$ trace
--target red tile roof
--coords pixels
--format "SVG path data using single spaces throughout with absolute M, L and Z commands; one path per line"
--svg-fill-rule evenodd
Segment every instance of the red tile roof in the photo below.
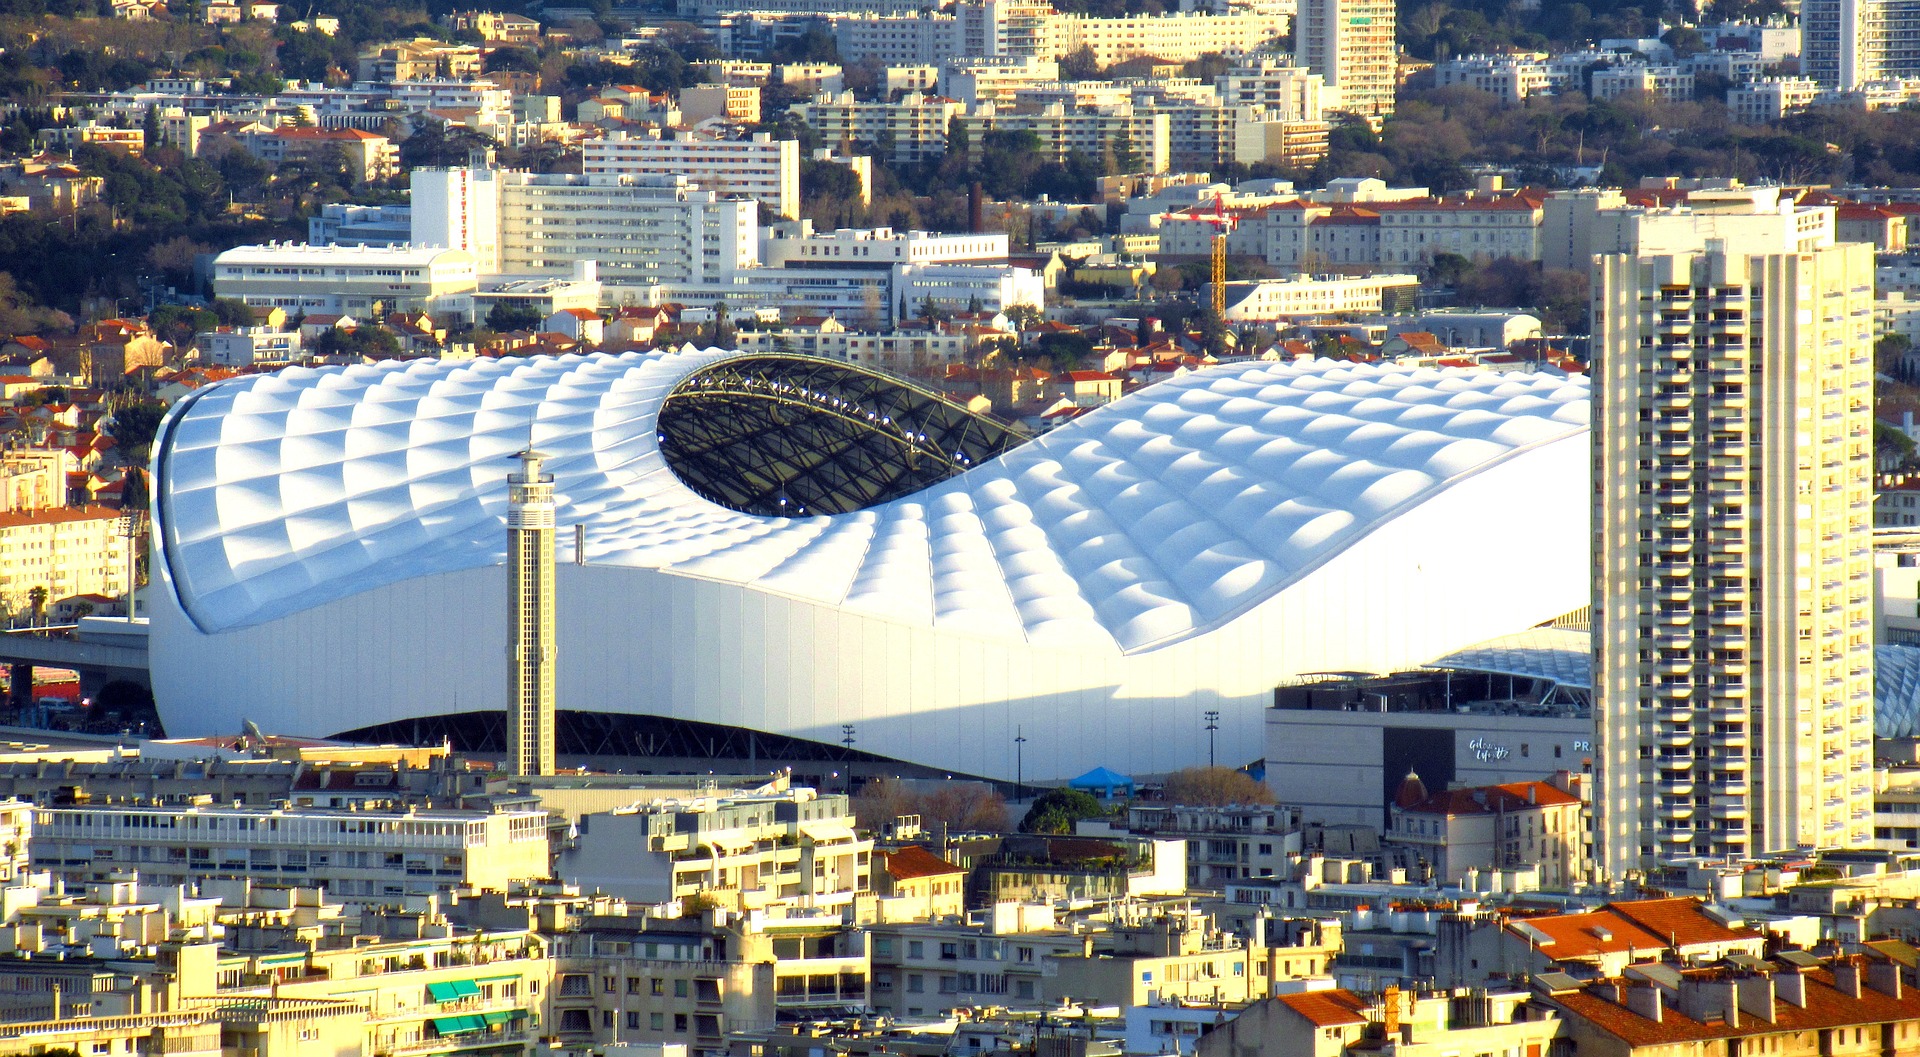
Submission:
M 918 846 L 910 846 L 891 852 L 880 852 L 883 868 L 895 881 L 967 873 L 964 868 L 945 860 Z
M 1803 973 L 1806 1003 L 1802 1007 L 1783 1000 L 1775 1001 L 1775 1016 L 1771 1022 L 1743 1013 L 1736 1027 L 1718 1019 L 1704 1022 L 1691 1019 L 1665 1002 L 1658 1023 L 1598 994 L 1584 991 L 1552 995 L 1549 1001 L 1595 1028 L 1636 1048 L 1760 1035 L 1811 1032 L 1842 1027 L 1908 1021 L 1920 1018 L 1920 989 L 1906 988 L 1898 999 L 1863 985 L 1859 999 L 1837 989 L 1832 971 L 1823 969 Z M 1718 969 L 1687 973 L 1695 977 L 1715 973 Z
M 1277 1000 L 1316 1027 L 1330 1027 L 1353 1024 L 1366 1024 L 1368 1018 L 1363 1014 L 1364 1005 L 1358 996 L 1344 989 L 1276 996 Z
M 1642 952 L 1650 954 L 1672 947 L 1683 948 L 1716 943 L 1758 940 L 1761 934 L 1746 929 L 1732 930 L 1704 913 L 1700 900 L 1686 897 L 1608 903 L 1599 910 L 1586 913 L 1533 917 L 1507 926 L 1519 932 L 1521 926 L 1547 938 L 1545 943 L 1530 935 L 1543 954 L 1557 961 L 1590 958 L 1603 954 Z

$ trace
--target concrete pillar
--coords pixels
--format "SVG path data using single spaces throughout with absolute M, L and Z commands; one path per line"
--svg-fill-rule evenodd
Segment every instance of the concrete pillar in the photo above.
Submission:
M 16 719 L 20 719 L 33 704 L 35 691 L 33 677 L 33 664 L 9 664 L 10 688 L 10 706 L 14 710 Z

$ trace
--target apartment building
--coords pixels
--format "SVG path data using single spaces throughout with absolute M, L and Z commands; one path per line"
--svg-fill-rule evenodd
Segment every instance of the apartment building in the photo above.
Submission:
M 762 243 L 762 261 L 768 266 L 807 266 L 891 268 L 895 264 L 968 263 L 1005 263 L 1008 253 L 1008 236 L 1003 232 L 945 234 L 916 231 L 898 231 L 885 227 L 815 232 L 810 219 L 772 225 Z
M 857 895 L 871 892 L 872 841 L 855 835 L 849 798 L 842 794 L 821 795 L 805 787 L 774 793 L 730 795 L 658 802 L 625 810 L 584 815 L 577 822 L 578 833 L 560 851 L 554 868 L 561 878 L 639 903 L 656 906 L 699 894 L 740 910 L 756 910 L 771 906 L 840 909 L 852 906 Z
M 412 235 L 416 244 L 456 247 L 471 254 L 482 274 L 569 275 L 580 261 L 597 261 L 599 278 L 608 284 L 695 283 L 712 281 L 758 262 L 758 213 L 754 201 L 698 188 L 683 175 L 634 175 L 614 173 L 543 174 L 464 167 L 413 170 Z
M 637 1045 L 679 1044 L 711 1053 L 722 1049 L 730 1032 L 763 1028 L 781 1019 L 821 1016 L 869 1004 L 869 962 L 866 936 L 842 924 L 839 915 L 764 918 L 711 913 L 688 918 L 662 919 L 628 915 L 590 915 L 552 941 L 557 973 L 550 994 L 553 1015 L 546 1028 L 566 1042 Z
M 1059 54 L 1068 55 L 1090 51 L 1096 64 L 1103 68 L 1140 56 L 1150 56 L 1169 63 L 1186 63 L 1208 54 L 1235 56 L 1251 53 L 1287 31 L 1286 17 L 1242 10 L 1218 14 L 1193 12 L 1115 17 L 1094 17 L 1076 14 L 1058 16 Z
M 1492 55 L 1469 55 L 1436 64 L 1433 71 L 1435 88 L 1461 86 L 1470 87 L 1494 96 L 1508 105 L 1517 105 L 1532 97 L 1554 94 L 1562 86 L 1554 75 L 1547 52 Z
M 0 514 L 30 513 L 64 505 L 67 492 L 66 475 L 74 464 L 73 454 L 62 448 L 46 448 L 0 447 Z
M 1740 857 L 1782 847 L 1864 847 L 1872 838 L 1872 689 L 1871 422 L 1874 261 L 1871 246 L 1831 243 L 1831 211 L 1825 208 L 1752 214 L 1641 215 L 1635 245 L 1595 262 L 1594 686 L 1600 711 L 1597 763 L 1600 866 L 1613 879 L 1666 859 L 1690 855 Z M 1801 212 L 1825 214 L 1825 235 L 1806 247 Z
M 347 314 L 363 317 L 397 311 L 422 311 L 434 314 L 467 315 L 479 274 L 475 254 L 440 243 L 434 247 L 312 246 L 279 243 L 236 247 L 214 257 L 213 285 L 218 296 L 239 300 L 249 305 L 279 307 L 292 312 Z
M 413 40 L 372 44 L 362 50 L 357 61 L 357 80 L 371 82 L 415 81 L 437 78 L 469 80 L 483 72 L 483 54 L 481 49 L 472 45 L 444 43 L 427 37 Z
M 1610 101 L 1629 96 L 1648 96 L 1677 102 L 1692 100 L 1694 93 L 1694 73 L 1676 66 L 1657 66 L 1629 63 L 1596 71 L 1592 74 L 1590 96 L 1596 100 Z
M 941 157 L 946 153 L 948 132 L 952 119 L 966 111 L 965 105 L 948 98 L 909 95 L 897 103 L 858 100 L 851 92 L 818 95 L 811 102 L 795 104 L 791 109 L 828 144 L 871 143 L 894 163 L 908 163 Z
M 1561 1053 L 1559 1020 L 1528 1014 L 1528 992 L 1475 990 L 1469 994 L 1391 990 L 1368 998 L 1342 988 L 1281 995 L 1255 1003 L 1229 1022 L 1200 1038 L 1195 1057 L 1353 1057 L 1378 1051 L 1382 1038 L 1393 1038 L 1396 1051 L 1418 1053 L 1529 1054 Z
M 1050 57 L 1024 56 L 950 58 L 940 65 L 936 81 L 938 94 L 971 107 L 984 102 L 1011 102 L 1022 89 L 1059 84 L 1059 64 Z
M 683 175 L 692 186 L 730 196 L 746 195 L 770 207 L 781 217 L 797 219 L 800 205 L 799 175 L 801 162 L 798 141 L 773 139 L 769 133 L 756 133 L 744 139 L 728 139 L 690 131 L 650 129 L 637 133 L 616 130 L 582 144 L 582 172 L 588 175 Z
M 871 62 L 889 67 L 937 64 L 959 54 L 957 18 L 928 9 L 918 11 L 845 16 L 835 20 L 832 25 L 838 53 L 845 62 Z
M 968 328 L 937 325 L 921 329 L 851 330 L 832 317 L 798 316 L 788 327 L 742 329 L 736 333 L 736 346 L 743 351 L 766 352 L 791 352 L 838 359 L 903 375 L 965 361 L 981 343 L 995 336 L 972 333 Z
M 1270 805 L 1189 806 L 1151 803 L 1130 806 L 1123 832 L 1141 836 L 1175 837 L 1185 840 L 1188 852 L 1187 883 L 1190 888 L 1219 889 L 1229 879 L 1285 876 L 1292 858 L 1302 851 L 1299 809 Z M 1084 823 L 1080 832 L 1095 835 Z
M 352 903 L 385 903 L 400 897 L 451 891 L 457 887 L 503 890 L 514 880 L 548 875 L 547 812 L 531 809 L 369 811 L 198 806 L 95 805 L 35 808 L 31 844 L 32 867 L 78 882 L 104 879 L 118 871 L 136 870 L 155 884 L 189 884 L 211 878 L 278 879 L 288 883 L 318 885 Z
M 268 327 L 244 327 L 240 328 L 225 328 L 196 335 L 195 341 L 209 364 L 228 367 L 247 366 L 257 363 L 290 363 L 302 358 L 302 337 L 299 331 L 283 331 Z
M 542 28 L 537 20 L 516 13 L 485 10 L 469 10 L 448 13 L 442 20 L 447 27 L 456 32 L 474 32 L 490 43 L 517 45 L 538 45 Z
M 1036 110 L 1003 108 L 995 104 L 981 104 L 957 119 L 972 143 L 977 143 L 988 131 L 1026 131 L 1038 138 L 1042 152 L 1062 161 L 1071 150 L 1099 159 L 1115 143 L 1126 143 L 1137 160 L 1134 171 L 1153 173 L 1167 172 L 1171 163 L 1171 121 L 1168 114 L 1124 103 L 1107 106 L 1069 106 L 1054 102 Z
M 9 615 L 19 617 L 32 613 L 34 589 L 44 589 L 49 603 L 79 595 L 95 594 L 117 597 L 126 594 L 126 540 L 120 526 L 121 511 L 102 507 L 52 507 L 43 509 L 0 514 L 0 603 Z
M 1391 0 L 1301 0 L 1295 21 L 1294 63 L 1322 76 L 1327 87 L 1339 91 L 1339 109 L 1375 121 L 1393 113 L 1397 87 L 1396 4 Z
M 1246 59 L 1216 79 L 1219 104 L 1225 107 L 1259 107 L 1273 118 L 1291 121 L 1321 121 L 1327 108 L 1324 78 L 1319 74 L 1277 58 L 1260 57 Z
M 1742 125 L 1770 125 L 1788 115 L 1808 108 L 1820 94 L 1820 83 L 1809 77 L 1764 77 L 1758 80 L 1737 84 L 1726 90 L 1726 107 Z
M 1410 311 L 1419 285 L 1418 277 L 1410 274 L 1379 274 L 1347 278 L 1304 275 L 1282 280 L 1228 281 L 1224 319 L 1235 322 L 1273 321 L 1324 316 L 1369 315 Z
M 870 930 L 874 1009 L 898 1017 L 930 1016 L 941 1010 L 963 1005 L 1038 1005 L 1049 1001 L 1048 985 L 1044 978 L 1056 956 L 1085 952 L 1084 938 L 1056 921 L 1051 908 L 1003 904 L 975 923 L 959 922 L 876 924 Z
M 1588 850 L 1584 803 L 1569 780 L 1558 784 L 1534 781 L 1429 792 L 1416 774 L 1409 774 L 1394 797 L 1383 841 L 1403 851 L 1410 866 L 1421 866 L 1438 884 L 1461 884 L 1470 869 L 1486 872 L 1538 865 L 1541 888 L 1562 891 L 1587 880 Z

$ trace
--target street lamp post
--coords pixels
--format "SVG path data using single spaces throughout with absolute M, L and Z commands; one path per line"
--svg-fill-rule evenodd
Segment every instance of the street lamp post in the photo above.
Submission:
M 1209 735 L 1209 767 L 1216 767 L 1216 733 L 1219 728 L 1218 721 L 1221 714 L 1218 710 L 1209 710 L 1204 713 L 1204 717 L 1207 721 L 1206 729 Z
M 1022 798 L 1023 792 L 1023 748 L 1026 741 L 1023 734 L 1023 727 L 1017 726 L 1014 742 L 1016 749 L 1016 776 L 1015 797 L 1016 801 Z
M 846 791 L 849 795 L 853 792 L 852 785 L 854 775 L 853 762 L 851 755 L 856 738 L 854 724 L 847 723 L 841 725 L 843 745 L 847 751 L 847 760 Z

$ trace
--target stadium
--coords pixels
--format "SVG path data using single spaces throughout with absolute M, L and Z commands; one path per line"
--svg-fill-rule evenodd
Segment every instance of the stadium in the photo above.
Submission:
M 1214 711 L 1222 764 L 1260 756 L 1264 713 L 1279 683 L 1311 671 L 1392 671 L 1581 609 L 1588 595 L 1586 563 L 1550 556 L 1586 546 L 1589 497 L 1588 388 L 1584 378 L 1321 362 L 1225 364 L 1154 384 L 1029 440 L 912 384 L 849 364 L 790 355 L 691 351 L 291 369 L 209 385 L 174 406 L 155 445 L 155 556 L 149 605 L 156 703 L 174 737 L 229 733 L 248 721 L 282 734 L 424 739 L 497 749 L 506 682 L 505 474 L 529 444 L 547 453 L 557 490 L 561 754 L 724 755 L 761 759 L 842 750 L 957 776 L 1059 780 L 1101 765 L 1146 775 L 1206 761 Z

